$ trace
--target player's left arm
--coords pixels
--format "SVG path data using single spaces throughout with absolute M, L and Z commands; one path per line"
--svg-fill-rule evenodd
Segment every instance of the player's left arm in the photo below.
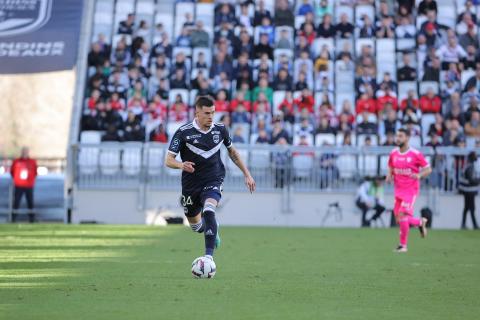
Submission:
M 244 163 L 238 151 L 232 144 L 228 149 L 229 157 L 242 172 L 244 175 L 245 179 L 245 183 L 250 192 L 252 193 L 255 191 L 256 185 L 255 181 L 247 167 Z
M 418 162 L 420 169 L 419 173 L 414 175 L 415 177 L 416 178 L 420 180 L 421 179 L 425 178 L 429 175 L 431 174 L 432 170 L 430 165 L 426 159 L 425 159 L 424 155 L 420 153 L 418 156 Z

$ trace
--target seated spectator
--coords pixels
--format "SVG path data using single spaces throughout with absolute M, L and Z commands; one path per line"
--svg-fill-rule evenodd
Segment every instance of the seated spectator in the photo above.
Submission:
M 479 48 L 479 40 L 477 36 L 477 32 L 475 28 L 473 27 L 467 27 L 467 32 L 459 36 L 459 45 L 464 48 L 469 48 L 467 47 L 472 46 L 475 48 Z
M 109 56 L 103 51 L 102 52 L 102 47 L 97 43 L 93 43 L 91 46 L 91 50 L 88 55 L 87 62 L 88 60 L 88 66 L 91 67 L 99 67 L 103 65 L 106 60 L 108 60 Z
M 129 111 L 123 127 L 123 137 L 124 141 L 143 141 L 145 140 L 145 136 L 144 129 L 141 125 L 141 121 L 133 112 Z
M 370 68 L 363 68 L 361 76 L 356 79 L 355 82 L 355 88 L 358 95 L 360 95 L 370 90 L 374 91 L 376 87 L 376 81 L 374 77 L 373 76 L 373 70 Z M 372 94 L 373 96 L 373 91 Z
M 471 90 L 471 88 L 476 88 L 474 89 L 480 92 L 480 63 L 478 63 L 476 64 L 475 75 L 471 77 L 467 80 L 467 81 L 465 85 L 464 91 L 467 92 Z
M 448 70 L 445 72 L 444 79 L 442 79 L 442 82 L 459 82 L 460 80 L 460 72 L 458 69 L 458 65 L 455 63 L 450 63 L 448 66 Z
M 188 107 L 185 102 L 184 104 L 181 94 L 177 94 L 175 98 L 175 102 L 173 104 L 170 108 L 168 113 L 169 121 L 176 122 L 180 122 L 182 123 L 187 121 L 188 119 Z
M 393 21 L 391 17 L 387 16 L 388 17 L 383 17 L 379 26 L 377 27 L 376 32 L 376 37 L 381 39 L 382 38 L 387 38 L 392 39 L 395 37 L 394 26 Z
M 431 124 L 429 128 L 428 129 L 428 135 L 431 136 L 433 135 L 441 137 L 444 135 L 446 128 L 443 119 L 442 115 L 440 113 L 436 113 L 438 114 L 435 114 L 435 122 Z
M 426 65 L 424 69 L 424 74 L 422 78 L 422 81 L 434 81 L 439 82 L 440 80 L 440 69 L 441 65 L 440 60 L 438 57 L 434 57 L 431 62 L 431 63 Z
M 480 102 L 480 93 L 473 87 L 471 87 L 468 91 L 463 93 L 461 99 L 461 103 L 463 110 L 470 109 L 470 106 L 474 105 L 476 107 L 478 103 L 479 100 Z
M 254 14 L 254 26 L 256 26 L 260 25 L 264 17 L 269 17 L 267 18 L 272 19 L 272 17 L 270 11 L 265 8 L 265 4 L 264 0 L 260 0 L 259 2 L 258 0 L 258 5 L 257 9 Z
M 264 78 L 263 78 L 259 80 L 258 86 L 254 88 L 252 98 L 253 102 L 254 101 L 258 100 L 259 95 L 262 93 L 265 95 L 268 102 L 271 105 L 273 101 L 273 92 L 272 88 L 270 88 L 268 84 L 268 80 Z
M 214 22 L 216 27 L 217 26 L 223 23 L 234 24 L 236 23 L 236 18 L 232 8 L 234 8 L 227 4 L 225 3 L 220 5 L 220 9 L 215 13 L 215 17 Z
M 433 89 L 434 88 L 429 87 L 427 90 L 426 94 L 421 97 L 420 100 L 420 108 L 423 113 L 437 113 L 441 112 L 441 107 L 442 105 L 441 100 L 435 93 Z
M 213 63 L 212 64 L 209 75 L 211 79 L 217 76 L 222 72 L 225 72 L 228 78 L 228 79 L 232 79 L 233 70 L 232 63 L 228 60 L 226 58 L 226 54 L 222 52 L 218 52 Z
M 173 89 L 188 89 L 188 86 L 186 82 L 186 77 L 184 69 L 179 68 L 177 69 L 176 69 L 174 74 L 170 80 L 170 88 Z
M 333 13 L 332 6 L 330 5 L 328 0 L 320 0 L 319 4 L 316 7 L 316 15 L 319 20 L 322 20 L 325 15 L 332 15 Z
M 296 83 L 295 84 L 295 88 L 294 86 L 295 91 L 302 91 L 305 89 L 309 89 L 307 78 L 306 74 L 304 72 L 300 72 Z
M 322 21 L 319 25 L 317 29 L 317 36 L 323 38 L 331 38 L 335 37 L 336 33 L 336 29 L 334 25 L 332 23 L 332 18 L 331 14 L 325 14 L 322 19 Z
M 276 78 L 275 79 L 274 84 L 273 86 L 275 90 L 282 91 L 292 91 L 293 88 L 292 83 L 292 79 L 287 70 L 285 69 L 280 69 Z
M 232 113 L 231 119 L 233 124 L 238 123 L 246 123 L 244 124 L 250 123 L 250 115 L 246 110 L 245 106 L 241 103 L 239 104 L 238 104 L 236 108 Z
M 255 45 L 254 52 L 255 52 L 254 57 L 257 59 L 261 58 L 262 55 L 265 54 L 268 56 L 268 59 L 273 60 L 273 49 L 270 45 L 269 42 L 269 35 L 264 33 L 260 35 L 260 39 L 259 44 Z
M 304 136 L 302 135 L 308 136 L 313 135 L 314 131 L 314 129 L 308 119 L 302 119 L 302 120 L 298 128 L 295 133 L 295 135 L 300 136 Z
M 275 26 L 288 26 L 293 27 L 294 25 L 294 14 L 290 7 L 289 9 L 289 4 L 287 0 L 278 0 L 277 5 L 275 9 L 275 13 L 274 22 Z
M 319 125 L 316 131 L 316 134 L 327 134 L 325 133 L 331 134 L 335 134 L 336 132 L 335 128 L 331 125 L 330 121 L 325 117 L 321 117 L 319 123 Z
M 307 14 L 308 13 L 313 13 L 314 10 L 312 4 L 311 6 L 310 0 L 302 0 L 302 4 L 300 6 L 298 10 L 298 15 L 303 16 Z
M 417 77 L 417 74 L 416 69 L 410 66 L 410 55 L 406 53 L 404 53 L 402 59 L 403 57 L 403 67 L 399 68 L 397 72 L 397 77 L 398 81 L 416 81 Z
M 391 133 L 395 134 L 397 130 L 400 126 L 399 122 L 397 119 L 397 113 L 392 109 L 391 109 L 386 112 L 386 116 L 381 125 L 383 126 L 383 134 L 386 134 Z
M 456 27 L 456 31 L 458 35 L 462 35 L 467 33 L 469 29 L 473 29 L 474 32 L 477 33 L 477 27 L 474 20 L 473 21 L 472 14 L 469 12 L 464 12 L 460 21 L 457 25 Z
M 280 120 L 275 120 L 273 123 L 273 129 L 272 131 L 270 144 L 276 144 L 279 139 L 284 138 L 289 144 L 290 142 L 290 137 L 288 133 L 284 128 L 283 122 Z
M 435 134 L 431 134 L 430 136 L 429 134 L 430 139 L 426 144 L 426 146 L 431 147 L 435 149 L 437 147 L 442 146 L 441 138 L 442 137 Z
M 227 102 L 227 94 L 225 90 L 221 90 L 217 92 L 215 103 L 215 112 L 230 112 L 230 104 L 228 100 Z
M 192 32 L 190 36 L 190 38 L 191 46 L 195 48 L 196 47 L 209 47 L 210 36 L 209 35 L 204 29 L 203 22 L 199 19 L 196 23 L 196 27 Z
M 268 136 L 268 132 L 267 134 L 266 130 L 260 130 L 258 134 L 258 136 L 255 142 L 255 144 L 268 144 L 270 142 L 270 138 Z
M 458 142 L 459 141 L 464 140 L 464 136 L 462 128 L 457 120 L 450 120 L 446 122 L 446 130 L 442 138 L 443 144 L 443 145 L 448 146 L 455 146 Z
M 453 103 L 450 108 L 450 111 L 446 114 L 445 119 L 449 121 L 455 120 L 458 121 L 461 126 L 465 126 L 464 125 L 466 121 L 465 115 L 462 111 L 461 107 L 459 103 Z M 452 95 L 451 99 L 453 97 Z
M 447 70 L 450 63 L 455 63 L 455 64 L 459 63 L 461 59 L 467 57 L 466 51 L 458 44 L 456 36 L 454 34 L 448 36 L 448 43 L 443 45 L 436 51 L 436 55 L 439 57 L 442 62 L 442 70 Z
M 244 138 L 243 127 L 241 126 L 237 126 L 239 127 L 236 127 L 232 137 L 232 142 L 235 143 L 246 143 L 245 139 Z
M 214 35 L 214 45 L 216 46 L 217 52 L 220 45 L 231 43 L 235 40 L 235 35 L 231 27 L 230 26 L 232 25 L 227 22 L 223 22 L 217 30 Z
M 143 39 L 148 39 L 146 38 L 150 36 L 151 30 L 149 25 L 146 20 L 141 20 L 139 24 L 139 28 L 135 31 L 135 37 L 139 37 Z
M 435 0 L 422 0 L 419 5 L 417 10 L 419 15 L 426 15 L 428 11 L 432 10 L 432 11 L 436 12 L 438 11 L 437 6 L 437 4 Z
M 388 104 L 395 110 L 399 109 L 398 108 L 398 104 L 396 94 L 390 89 L 389 85 L 382 85 L 381 89 L 377 93 L 377 108 L 376 106 L 377 113 L 380 113 L 384 111 L 387 104 Z
M 401 101 L 400 108 L 400 110 L 404 110 L 408 107 L 412 108 L 416 110 L 418 109 L 419 105 L 418 98 L 417 100 L 415 90 L 412 90 L 412 89 L 407 92 L 407 97 Z
M 396 37 L 399 38 L 415 38 L 416 34 L 416 30 L 415 26 L 411 21 L 409 17 L 400 17 L 398 20 L 398 24 L 396 28 L 395 29 Z
M 296 59 L 300 58 L 301 54 L 304 52 L 306 52 L 307 56 L 309 59 L 313 59 L 313 57 L 311 47 L 308 43 L 306 38 L 302 36 L 297 36 L 298 42 L 295 47 L 295 57 Z
M 125 102 L 124 100 L 120 98 L 119 94 L 117 92 L 113 92 L 111 96 L 110 101 L 111 106 L 113 110 L 120 111 L 125 109 L 126 107 Z
M 112 125 L 108 125 L 105 134 L 102 135 L 101 140 L 104 141 L 122 141 L 122 139 L 119 134 L 119 132 L 116 127 L 115 125 L 111 124 Z
M 298 35 L 304 37 L 309 45 L 313 45 L 313 43 L 316 37 L 316 33 L 315 31 L 314 24 L 312 23 L 306 23 L 304 27 L 304 30 L 299 31 Z
M 181 47 L 190 47 L 191 45 L 191 40 L 190 33 L 188 29 L 184 27 L 184 29 L 183 27 L 180 34 L 177 38 L 176 42 L 176 46 Z
M 293 48 L 293 44 L 288 31 L 286 29 L 282 29 L 280 33 L 280 37 L 276 42 L 276 48 L 279 49 L 288 49 L 292 50 Z
M 396 146 L 395 139 L 395 134 L 391 132 L 388 132 L 386 135 L 386 139 L 382 146 Z
M 402 119 L 401 120 L 403 125 L 413 125 L 417 127 L 416 130 L 420 131 L 419 124 L 420 126 L 420 119 L 417 114 L 415 110 L 412 108 L 407 107 L 403 113 Z
M 117 33 L 120 34 L 125 34 L 132 35 L 134 30 L 135 24 L 135 15 L 131 13 L 127 15 L 127 19 L 123 21 L 120 22 L 119 27 Z
M 378 129 L 377 124 L 373 121 L 371 120 L 376 119 L 376 117 L 367 112 L 362 112 L 357 119 L 357 134 L 371 134 L 376 135 L 378 131 Z
M 236 111 L 238 106 L 241 105 L 242 105 L 246 112 L 250 112 L 251 108 L 251 103 L 250 101 L 245 99 L 245 92 L 243 91 L 237 91 L 235 99 L 233 99 L 230 103 L 230 107 L 233 113 L 234 112 Z
M 156 142 L 164 143 L 168 143 L 168 136 L 165 130 L 165 128 L 163 124 L 160 124 L 160 125 L 150 132 L 149 141 Z
M 379 25 L 381 24 L 381 20 L 386 17 L 391 17 L 393 16 L 393 12 L 390 8 L 389 4 L 387 1 L 381 0 L 379 3 L 380 7 L 379 5 L 377 16 L 377 25 Z
M 126 66 L 130 64 L 131 58 L 131 54 L 129 49 L 128 51 L 128 47 L 124 38 L 122 38 L 117 44 L 117 45 L 114 51 L 112 51 L 110 59 L 111 63 L 115 65 L 122 66 Z
M 289 91 L 285 93 L 285 96 L 281 103 L 279 104 L 277 108 L 283 115 L 283 117 L 286 122 L 293 123 L 294 121 L 294 101 L 292 95 L 293 94 Z
M 240 14 L 238 18 L 238 25 L 242 27 L 244 27 L 248 30 L 251 30 L 253 25 L 253 20 L 250 16 L 249 11 L 249 4 L 245 2 L 240 4 Z
M 272 25 L 271 21 L 268 17 L 264 17 L 262 20 L 262 24 L 256 28 L 260 29 L 259 30 L 259 33 L 262 35 L 268 35 L 268 44 L 271 46 L 273 46 L 275 38 L 275 31 L 273 26 Z
M 145 98 L 140 95 L 142 94 L 138 92 L 136 93 L 135 93 L 133 97 L 128 101 L 127 106 L 128 111 L 132 111 L 135 115 L 140 116 L 144 111 L 147 107 L 147 103 Z
M 308 89 L 304 89 L 302 92 L 301 96 L 297 99 L 294 100 L 294 103 L 297 107 L 299 111 L 306 109 L 311 114 L 313 114 L 314 110 L 314 98 L 311 91 Z
M 169 39 L 168 34 L 164 32 L 161 36 L 161 41 L 154 45 L 151 50 L 151 57 L 154 58 L 161 54 L 164 54 L 167 58 L 171 58 L 172 57 L 173 47 Z
M 223 114 L 220 118 L 219 122 L 224 124 L 226 128 L 230 128 L 231 126 L 231 118 L 229 114 L 228 113 L 224 113 L 226 114 Z
M 462 59 L 461 58 L 460 69 L 463 70 L 467 70 L 472 69 L 470 70 L 475 70 L 477 62 L 477 47 L 473 45 L 468 45 L 466 46 L 467 56 Z
M 93 90 L 90 97 L 88 98 L 87 103 L 87 107 L 92 110 L 95 109 L 96 109 L 97 104 L 100 100 L 100 97 L 101 95 L 99 90 Z
M 266 112 L 270 113 L 271 107 L 271 105 L 267 99 L 266 95 L 262 92 L 261 91 L 258 95 L 257 100 L 256 99 L 252 106 L 252 110 L 255 114 L 256 113 L 259 111 L 260 105 Z
M 374 38 L 375 36 L 375 28 L 372 21 L 369 17 L 368 15 L 363 15 L 361 19 L 362 23 L 359 27 L 359 37 L 362 38 Z
M 356 107 L 356 111 L 357 115 L 366 112 L 372 114 L 376 114 L 377 112 L 377 104 L 376 100 L 372 95 L 372 90 L 368 90 L 368 91 L 362 94 L 361 93 L 360 99 L 357 100 Z
M 348 16 L 346 13 L 342 13 L 340 17 L 340 21 L 335 27 L 335 31 L 337 36 L 341 38 L 348 38 L 352 37 L 354 29 L 354 27 L 348 20 Z

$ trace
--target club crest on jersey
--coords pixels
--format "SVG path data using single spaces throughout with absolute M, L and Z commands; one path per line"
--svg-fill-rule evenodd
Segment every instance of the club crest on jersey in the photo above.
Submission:
M 407 157 L 406 160 L 407 162 L 411 162 L 412 158 L 411 157 Z
M 213 142 L 215 143 L 219 143 L 220 141 L 220 136 L 218 135 L 213 135 Z
M 17 0 L 15 1 L 0 1 L 0 37 L 13 36 L 28 33 L 37 30 L 49 21 L 51 14 L 53 0 Z

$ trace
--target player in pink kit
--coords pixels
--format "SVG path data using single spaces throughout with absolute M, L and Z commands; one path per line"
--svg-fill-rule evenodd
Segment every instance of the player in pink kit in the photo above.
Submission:
M 407 252 L 407 243 L 410 226 L 418 227 L 423 238 L 427 235 L 426 218 L 417 218 L 413 217 L 413 209 L 415 200 L 419 192 L 420 186 L 420 179 L 427 177 L 431 172 L 430 165 L 421 152 L 409 147 L 409 140 L 410 134 L 408 130 L 401 128 L 396 132 L 396 144 L 398 147 L 391 151 L 388 161 L 388 169 L 387 182 L 393 179 L 394 185 L 394 193 L 395 197 L 394 214 L 400 230 L 399 234 L 400 240 L 399 245 L 395 251 L 398 252 Z

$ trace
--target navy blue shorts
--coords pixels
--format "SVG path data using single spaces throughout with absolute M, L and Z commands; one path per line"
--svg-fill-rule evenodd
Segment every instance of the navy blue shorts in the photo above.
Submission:
M 186 217 L 193 217 L 197 215 L 202 211 L 204 204 L 205 200 L 210 198 L 215 200 L 219 202 L 221 198 L 222 187 L 222 183 L 214 183 L 212 184 L 208 184 L 203 188 L 195 190 L 183 190 L 182 192 L 181 203 L 184 209 L 184 213 Z

